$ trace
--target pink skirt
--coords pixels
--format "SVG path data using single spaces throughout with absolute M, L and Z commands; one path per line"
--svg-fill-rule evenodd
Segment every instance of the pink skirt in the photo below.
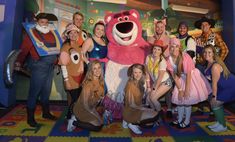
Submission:
M 197 70 L 196 68 L 191 71 L 191 77 L 190 90 L 189 97 L 186 99 L 183 98 L 181 101 L 178 99 L 178 88 L 175 86 L 172 93 L 172 103 L 176 104 L 177 105 L 191 105 L 196 104 L 203 101 L 207 100 L 208 96 L 212 91 L 211 86 L 207 80 L 201 73 L 198 69 Z M 185 74 L 181 75 L 181 76 L 179 81 L 182 89 L 185 90 L 186 76 Z

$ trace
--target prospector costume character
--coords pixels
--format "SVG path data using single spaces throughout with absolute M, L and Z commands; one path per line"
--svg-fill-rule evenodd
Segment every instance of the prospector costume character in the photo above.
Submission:
M 31 71 L 30 85 L 28 97 L 27 102 L 27 123 L 32 127 L 38 126 L 38 123 L 35 121 L 34 116 L 35 109 L 38 96 L 40 96 L 40 100 L 42 105 L 42 110 L 43 112 L 42 117 L 47 119 L 56 120 L 56 117 L 52 115 L 49 111 L 49 96 L 51 92 L 54 66 L 57 60 L 57 55 L 61 46 L 59 37 L 54 31 L 49 29 L 48 21 L 57 21 L 57 17 L 55 15 L 47 13 L 39 13 L 36 17 L 37 21 L 35 27 L 32 28 L 30 33 L 24 37 L 23 42 L 21 46 L 21 51 L 17 59 L 15 64 L 15 68 L 21 68 L 25 60 L 27 55 L 29 55 L 29 67 Z M 48 52 L 44 55 L 40 54 L 36 48 L 43 49 Z M 32 43 L 36 41 L 36 44 Z M 37 44 L 40 47 L 36 47 Z

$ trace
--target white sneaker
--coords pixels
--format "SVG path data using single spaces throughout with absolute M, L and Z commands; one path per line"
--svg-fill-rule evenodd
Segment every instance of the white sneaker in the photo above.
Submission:
M 77 127 L 73 125 L 73 122 L 77 120 L 76 119 L 74 115 L 72 115 L 71 119 L 68 120 L 67 129 L 68 132 L 71 132 Z
M 136 134 L 142 134 L 142 132 L 137 125 L 134 125 L 130 123 L 129 122 L 128 126 L 132 131 L 133 132 Z
M 208 128 L 213 129 L 219 126 L 220 125 L 219 122 L 214 123 L 216 124 L 210 125 L 209 124 Z
M 128 128 L 128 124 L 124 119 L 122 122 L 122 126 L 125 130 L 126 129 Z
M 225 126 L 224 128 L 224 126 L 220 124 L 215 128 L 211 129 L 211 131 L 216 132 L 222 132 L 227 131 L 227 127 Z

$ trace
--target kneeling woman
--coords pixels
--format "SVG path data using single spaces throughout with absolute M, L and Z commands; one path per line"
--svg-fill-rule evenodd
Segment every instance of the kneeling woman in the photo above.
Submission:
M 144 89 L 145 79 L 146 73 L 144 65 L 138 64 L 133 64 L 128 70 L 128 75 L 129 79 L 126 85 L 125 90 L 124 104 L 123 117 L 123 127 L 126 128 L 130 128 L 133 132 L 137 134 L 141 134 L 142 133 L 138 126 L 142 127 L 152 125 L 158 118 L 158 112 L 154 111 L 153 109 L 145 108 L 143 107 L 142 103 L 142 99 L 144 94 L 145 88 Z
M 212 97 L 210 97 L 210 101 L 211 107 L 215 115 L 217 121 L 215 124 L 208 126 L 212 132 L 220 132 L 227 131 L 226 121 L 224 115 L 223 104 L 229 102 L 234 101 L 235 99 L 235 90 L 234 86 L 235 80 L 235 76 L 232 74 L 230 72 L 224 63 L 219 57 L 216 53 L 215 49 L 216 48 L 211 45 L 209 45 L 204 47 L 203 54 L 204 58 L 207 62 L 207 67 L 204 73 L 207 79 L 208 79 L 212 86 Z
M 104 96 L 104 80 L 102 71 L 102 67 L 100 62 L 96 60 L 95 60 L 91 62 L 90 62 L 86 76 L 83 82 L 82 91 L 80 96 L 76 103 L 75 103 L 73 108 L 73 112 L 76 118 L 77 119 L 75 119 L 77 123 L 72 123 L 79 127 L 85 129 L 93 131 L 100 131 L 103 125 L 103 121 L 96 109 L 102 100 Z M 74 121 L 74 116 L 72 118 Z

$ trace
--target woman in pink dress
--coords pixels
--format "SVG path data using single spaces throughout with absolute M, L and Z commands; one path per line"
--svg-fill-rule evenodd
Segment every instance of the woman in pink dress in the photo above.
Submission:
M 182 52 L 182 48 L 180 42 L 180 40 L 176 38 L 171 38 L 170 41 L 170 55 L 167 61 L 167 65 L 168 64 L 167 68 L 170 72 L 175 82 L 175 86 L 172 93 L 172 103 L 176 104 L 177 105 L 178 113 L 178 120 L 172 122 L 171 125 L 176 126 L 179 128 L 186 128 L 190 126 L 191 109 L 193 105 L 206 100 L 208 96 L 212 91 L 209 83 L 205 77 L 201 74 L 199 70 L 195 68 L 194 63 L 191 57 L 186 53 Z M 185 119 L 183 121 L 183 119 L 184 114 L 185 115 Z

